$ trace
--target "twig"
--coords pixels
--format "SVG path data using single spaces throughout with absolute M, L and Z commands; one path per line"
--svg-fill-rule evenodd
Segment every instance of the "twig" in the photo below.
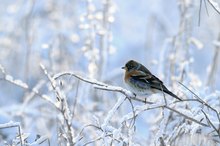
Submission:
M 165 94 L 162 87 L 162 84 L 160 84 L 161 91 L 162 91 L 165 104 L 167 105 L 167 101 L 165 97 Z
M 201 12 L 202 2 L 203 0 L 200 0 L 199 12 L 198 25 L 199 27 L 200 25 L 201 16 Z
M 206 0 L 204 0 L 204 3 L 207 15 L 209 16 L 208 8 L 207 7 Z
M 76 73 L 70 72 L 62 72 L 64 73 L 60 73 L 54 76 L 54 79 L 57 79 L 61 77 L 66 75 L 70 75 L 75 77 L 85 82 L 95 85 L 95 88 L 104 90 L 108 91 L 112 91 L 119 92 L 123 94 L 127 97 L 133 99 L 131 100 L 135 100 L 139 102 L 146 103 L 146 101 L 145 100 L 137 99 L 134 95 L 134 94 L 127 90 L 121 87 L 109 85 L 95 80 L 93 79 L 88 79 L 75 74 Z M 200 125 L 207 127 L 209 127 L 208 125 L 201 122 L 180 112 L 166 105 L 162 105 L 164 106 L 160 106 L 160 107 L 168 109 L 186 118 L 187 119 L 192 121 Z M 148 104 L 152 104 L 151 102 Z
M 207 127 L 210 127 L 208 125 L 199 121 L 184 114 L 168 106 L 164 105 L 164 107 L 182 116 L 189 120 L 190 120 L 200 125 Z
M 10 122 L 8 123 L 0 124 L 0 129 L 9 128 L 17 127 L 18 129 L 19 137 L 20 141 L 20 145 L 23 146 L 23 144 L 21 134 L 21 130 L 20 123 L 16 122 Z
M 132 93 L 128 93 L 131 92 L 127 90 L 120 87 L 114 86 L 108 85 L 110 86 L 104 86 L 106 87 L 102 86 L 104 87 L 96 86 L 94 86 L 94 88 L 102 90 L 111 91 L 118 92 L 123 94 L 128 98 L 139 102 L 143 102 L 143 100 L 138 98 L 136 98 L 136 96 L 132 94 L 131 96 L 130 94 Z M 144 100 L 144 103 L 147 104 L 153 104 L 155 103 Z
M 66 97 L 61 92 L 59 87 L 57 87 L 55 80 L 50 76 L 46 69 L 43 65 L 41 65 L 41 69 L 45 72 L 44 73 L 47 77 L 50 82 L 51 85 L 55 93 L 57 98 L 60 102 L 61 103 L 61 107 L 59 109 L 61 112 L 67 127 L 67 130 L 69 131 L 66 131 L 70 145 L 74 145 L 73 136 L 74 138 L 74 133 L 73 128 L 71 124 L 72 122 L 71 123 L 72 118 L 71 120 L 70 110 L 68 106 Z
M 72 118 L 73 120 L 73 116 L 74 118 L 76 108 L 78 96 L 79 84 L 80 83 L 78 79 L 77 83 L 76 92 L 73 104 Z
M 56 80 L 61 77 L 64 76 L 68 75 L 73 76 L 85 82 L 89 83 L 93 85 L 95 85 L 94 88 L 104 90 L 118 92 L 123 94 L 127 97 L 137 101 L 143 101 L 139 99 L 130 91 L 118 86 L 112 86 L 98 81 L 94 79 L 88 79 L 76 74 L 72 72 L 64 72 L 62 73 L 61 73 L 54 75 L 54 79 Z M 150 102 L 146 101 L 147 104 L 153 104 L 153 102 Z
M 162 137 L 159 138 L 160 144 L 160 146 L 166 146 L 166 145 Z
M 202 99 L 195 93 L 190 89 L 186 86 L 180 82 L 178 83 L 180 84 L 193 94 L 197 99 L 198 102 L 204 105 L 209 108 L 215 112 L 220 123 L 220 117 L 218 111 L 207 103 Z
M 128 98 L 128 100 L 130 103 L 132 108 L 133 116 L 133 124 L 129 124 L 131 125 L 130 128 L 134 126 L 135 124 L 136 118 L 135 113 L 134 106 L 130 98 Z M 131 120 L 131 122 L 132 122 L 132 121 Z
M 3 76 L 2 80 L 4 80 L 10 83 L 26 90 L 29 92 L 31 92 L 38 96 L 47 101 L 58 109 L 59 109 L 59 108 L 53 101 L 50 97 L 44 94 L 41 94 L 38 89 L 38 87 L 32 88 L 34 89 L 29 88 L 29 86 L 25 83 L 20 80 L 16 79 L 14 79 L 10 76 L 12 75 L 6 74 L 6 73 L 3 67 L 0 64 L 0 70 L 4 76 Z M 40 84 L 44 84 L 44 80 L 43 83 Z
M 211 68 L 210 66 L 210 69 L 207 80 L 206 84 L 207 86 L 211 86 L 212 89 L 213 87 L 213 86 L 215 83 L 215 81 L 218 69 L 219 62 L 220 52 L 220 47 L 219 45 L 215 45 L 215 49 L 213 58 L 211 63 L 210 64 Z M 220 32 L 218 35 L 217 42 L 220 42 Z
M 217 133 L 219 137 L 220 137 L 218 129 L 217 129 L 211 121 L 206 113 L 202 110 L 201 110 L 205 116 L 208 122 L 211 126 Z
M 114 114 L 123 103 L 126 99 L 126 97 L 120 97 L 116 103 L 113 107 L 108 113 L 105 119 L 104 120 L 103 125 L 102 123 L 101 128 L 105 131 L 107 131 L 107 126 L 109 123 L 111 119 L 114 115 Z
M 219 6 L 217 4 L 217 6 L 212 3 L 219 4 L 216 2 L 211 1 L 213 0 L 207 0 L 209 3 L 215 10 L 219 15 L 220 13 Z M 217 7 L 217 8 L 216 9 L 216 7 Z

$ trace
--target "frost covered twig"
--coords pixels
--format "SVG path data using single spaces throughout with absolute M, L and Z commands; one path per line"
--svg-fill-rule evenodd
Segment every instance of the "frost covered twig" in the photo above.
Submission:
M 50 141 L 48 137 L 49 136 L 44 135 L 46 136 L 42 136 L 40 137 L 36 140 L 34 140 L 36 141 L 30 144 L 27 144 L 27 146 L 41 145 L 42 143 L 47 142 L 48 142 L 48 146 L 50 146 Z
M 64 72 L 62 73 L 61 73 L 54 75 L 54 78 L 55 80 L 63 76 L 68 75 L 73 76 L 85 82 L 95 85 L 94 87 L 98 89 L 102 89 L 103 90 L 119 92 L 125 95 L 126 97 L 139 102 L 146 103 L 146 101 L 145 100 L 137 99 L 134 95 L 134 94 L 127 90 L 121 87 L 109 85 L 96 80 L 92 79 L 85 78 L 72 72 Z M 201 125 L 204 126 L 208 127 L 208 125 L 201 122 L 193 118 L 188 116 L 173 108 L 167 105 L 163 105 L 159 107 L 161 108 L 165 108 L 174 112 L 184 117 L 189 120 Z M 151 102 L 148 104 L 152 104 Z
M 192 93 L 196 98 L 196 100 L 194 100 L 202 104 L 203 105 L 204 105 L 216 113 L 219 123 L 220 121 L 220 117 L 218 111 L 206 102 L 201 98 L 194 92 L 186 86 L 180 82 L 179 82 L 182 86 Z
M 218 3 L 213 0 L 207 0 L 208 2 L 214 9 L 219 15 L 220 13 L 220 8 L 218 4 Z
M 105 119 L 104 120 L 103 125 L 102 123 L 101 127 L 104 131 L 108 130 L 107 125 L 109 125 L 109 123 L 111 119 L 115 113 L 124 101 L 125 101 L 126 97 L 120 97 L 114 106 L 108 113 Z
M 94 85 L 95 88 L 98 89 L 104 90 L 117 92 L 121 93 L 127 97 L 137 101 L 141 101 L 142 102 L 143 100 L 136 98 L 136 97 L 132 92 L 121 87 L 109 85 L 101 82 L 94 79 L 89 79 L 76 74 L 77 73 L 69 72 L 64 72 L 57 74 L 53 77 L 55 80 L 63 76 L 70 75 L 68 76 L 73 76 L 83 81 L 91 84 Z M 145 103 L 150 104 L 154 104 L 151 102 L 145 101 Z
M 215 130 L 219 137 L 220 137 L 219 131 L 214 125 L 211 121 L 208 116 L 204 111 L 205 110 L 201 110 L 204 115 L 205 115 L 206 119 L 213 129 Z
M 211 63 L 210 64 L 210 68 L 208 68 L 208 74 L 207 81 L 206 85 L 209 86 L 211 87 L 209 88 L 213 88 L 213 85 L 215 85 L 215 82 L 217 75 L 219 63 L 220 53 L 220 34 L 219 32 L 217 41 L 214 42 L 215 48 L 215 50 L 213 58 Z
M 9 123 L 0 124 L 0 129 L 9 128 L 17 127 L 18 129 L 19 137 L 20 141 L 20 145 L 22 146 L 23 144 L 22 139 L 21 135 L 22 137 L 21 130 L 20 123 L 16 122 L 7 122 Z
M 31 92 L 38 96 L 47 101 L 53 105 L 57 108 L 58 108 L 56 104 L 54 102 L 50 97 L 44 94 L 41 94 L 38 89 L 38 87 L 33 88 L 31 89 L 27 84 L 20 80 L 16 79 L 14 79 L 11 75 L 7 74 L 6 73 L 3 67 L 0 64 L 0 71 L 2 72 L 3 76 L 1 79 L 13 84 L 14 85 L 15 85 Z M 44 80 L 43 83 L 39 83 L 42 84 L 44 84 Z
M 200 125 L 207 127 L 210 127 L 208 125 L 197 120 L 191 117 L 187 116 L 187 115 L 182 113 L 175 109 L 165 105 L 164 107 L 182 116 L 189 120 L 194 122 Z
M 162 137 L 159 138 L 160 142 L 160 146 L 166 146 L 164 141 Z
M 61 106 L 59 109 L 61 112 L 65 121 L 66 127 L 67 127 L 67 131 L 66 134 L 67 132 L 68 141 L 71 146 L 74 145 L 74 133 L 71 120 L 72 119 L 71 117 L 70 110 L 68 106 L 66 97 L 65 96 L 61 91 L 57 85 L 56 86 L 56 81 L 49 75 L 46 69 L 42 64 L 41 67 L 47 77 L 48 78 L 53 89 L 56 94 L 57 98 L 60 102 Z

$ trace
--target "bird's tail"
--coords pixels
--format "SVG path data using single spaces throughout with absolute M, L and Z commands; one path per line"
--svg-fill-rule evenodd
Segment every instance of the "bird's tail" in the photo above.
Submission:
M 183 100 L 176 95 L 170 91 L 168 90 L 164 90 L 164 92 L 177 99 L 181 101 Z

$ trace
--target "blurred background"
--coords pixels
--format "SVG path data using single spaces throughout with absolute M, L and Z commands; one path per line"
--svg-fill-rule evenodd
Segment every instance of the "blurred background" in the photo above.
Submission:
M 71 71 L 76 72 L 85 77 L 93 78 L 106 83 L 118 86 L 124 87 L 123 80 L 123 70 L 120 69 L 128 60 L 133 59 L 139 61 L 160 78 L 177 94 L 179 91 L 178 81 L 182 82 L 191 87 L 201 95 L 206 96 L 220 90 L 219 67 L 220 62 L 219 58 L 220 44 L 220 15 L 213 7 L 210 2 L 218 9 L 219 1 L 215 1 L 177 0 L 171 0 L 167 1 L 161 0 L 133 0 L 129 1 L 101 0 L 27 0 L 1 0 L 0 11 L 0 63 L 7 74 L 26 83 L 30 89 L 34 88 L 38 86 L 41 93 L 50 96 L 55 102 L 56 98 L 40 65 L 43 64 L 51 75 L 66 71 Z M 26 90 L 6 81 L 2 79 L 0 81 L 0 124 L 12 121 L 20 122 L 24 133 L 29 133 L 28 140 L 29 143 L 33 142 L 37 135 L 48 135 L 51 141 L 51 145 L 57 145 L 59 142 L 59 119 L 59 113 L 49 103 L 38 96 L 31 94 L 30 90 Z M 101 122 L 105 115 L 118 99 L 118 94 L 95 90 L 88 84 L 82 82 L 72 77 L 62 78 L 62 89 L 66 95 L 71 111 L 76 113 L 73 119 L 73 126 L 76 133 L 86 124 L 92 123 L 94 116 L 98 117 Z M 146 120 L 146 116 L 153 118 L 154 114 L 148 112 L 137 118 L 136 141 L 144 139 L 140 145 L 146 144 L 146 137 L 152 137 L 150 122 Z M 4 140 L 9 143 L 13 143 L 13 129 L 10 134 L 10 128 L 0 131 L 0 141 Z M 131 110 L 129 102 L 127 102 L 116 115 L 112 122 L 117 125 L 117 118 Z M 89 134 L 95 132 L 91 130 L 82 141 L 87 141 L 92 138 Z M 47 83 L 41 84 L 41 81 L 47 81 Z M 0 77 L 3 78 L 4 74 L 0 73 Z

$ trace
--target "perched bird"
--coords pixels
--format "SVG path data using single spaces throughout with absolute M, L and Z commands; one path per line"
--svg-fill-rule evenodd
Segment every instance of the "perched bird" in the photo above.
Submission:
M 126 69 L 125 70 L 124 80 L 129 89 L 135 94 L 138 95 L 151 95 L 151 94 L 163 92 L 168 94 L 173 97 L 179 100 L 183 100 L 181 99 L 170 91 L 164 86 L 163 82 L 151 73 L 146 67 L 139 63 L 133 60 L 129 60 L 122 69 Z

